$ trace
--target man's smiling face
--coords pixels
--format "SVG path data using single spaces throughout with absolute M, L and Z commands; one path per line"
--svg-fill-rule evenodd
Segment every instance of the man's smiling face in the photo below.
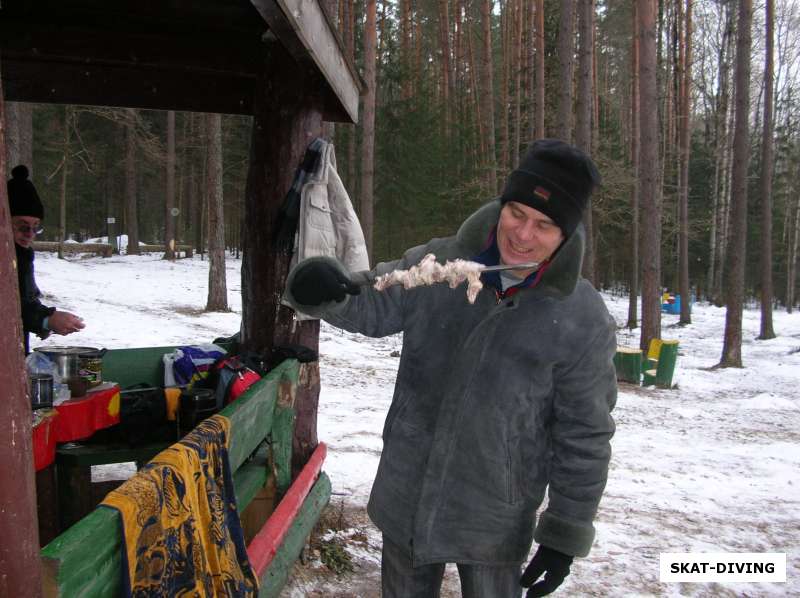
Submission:
M 564 239 L 563 231 L 550 218 L 540 211 L 521 203 L 510 201 L 505 203 L 501 211 L 497 229 L 497 243 L 502 263 L 510 265 L 528 262 L 542 262 L 551 257 Z M 518 276 L 526 276 L 534 270 L 514 271 Z

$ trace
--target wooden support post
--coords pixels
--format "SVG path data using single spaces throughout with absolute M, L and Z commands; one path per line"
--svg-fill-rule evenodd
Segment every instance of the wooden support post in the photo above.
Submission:
M 245 349 L 266 352 L 274 346 L 291 342 L 299 329 L 309 325 L 293 321 L 293 311 L 280 303 L 288 271 L 290 255 L 277 253 L 273 247 L 280 209 L 309 143 L 322 132 L 322 100 L 308 70 L 298 65 L 275 39 L 267 43 L 269 56 L 257 85 L 251 143 L 250 164 L 246 186 L 242 274 L 242 343 Z
M 257 85 L 249 170 L 246 190 L 242 271 L 242 347 L 264 354 L 275 346 L 290 343 L 303 345 L 318 352 L 319 321 L 294 321 L 293 311 L 281 304 L 291 256 L 277 253 L 273 247 L 278 225 L 278 214 L 310 141 L 321 134 L 323 101 L 320 95 L 321 85 L 306 68 L 296 63 L 282 45 L 273 39 L 267 42 L 269 58 Z M 319 370 L 309 365 L 297 390 L 297 432 L 293 441 L 297 450 L 293 469 L 299 471 L 317 445 L 316 419 L 319 390 Z M 279 477 L 277 486 L 280 492 L 283 483 Z
M 7 175 L 6 171 L 5 118 L 2 82 L 0 80 L 0 319 L 4 324 L 0 329 L 0 388 L 2 392 L 3 414 L 0 420 L 0 506 L 0 596 L 41 596 L 41 572 L 31 429 L 32 425 L 30 404 L 27 396 L 24 369 L 20 306 L 16 262 L 6 187 Z

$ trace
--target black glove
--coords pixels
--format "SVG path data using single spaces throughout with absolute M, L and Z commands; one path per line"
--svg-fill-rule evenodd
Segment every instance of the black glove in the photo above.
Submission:
M 299 267 L 295 274 L 291 287 L 291 292 L 296 301 L 303 305 L 317 306 L 333 300 L 340 302 L 344 300 L 346 294 L 356 295 L 360 293 L 360 287 L 352 282 L 345 274 L 329 263 L 320 261 L 313 261 Z
M 520 580 L 520 584 L 524 587 L 529 587 L 526 598 L 544 596 L 553 592 L 564 580 L 568 574 L 574 557 L 544 546 L 540 545 L 530 563 L 525 570 Z M 544 572 L 544 580 L 534 584 L 534 583 Z

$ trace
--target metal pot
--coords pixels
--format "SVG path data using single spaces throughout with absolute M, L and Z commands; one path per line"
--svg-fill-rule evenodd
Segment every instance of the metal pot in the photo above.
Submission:
M 39 347 L 34 350 L 41 353 L 50 359 L 56 365 L 56 372 L 63 381 L 80 376 L 80 354 L 92 349 L 88 347 L 69 347 L 51 346 L 49 347 Z
M 92 347 L 73 347 L 47 346 L 34 349 L 46 356 L 56 365 L 56 372 L 63 382 L 69 386 L 72 396 L 83 396 L 90 382 L 81 372 L 82 354 L 94 355 L 102 351 Z M 103 355 L 106 350 L 102 350 Z

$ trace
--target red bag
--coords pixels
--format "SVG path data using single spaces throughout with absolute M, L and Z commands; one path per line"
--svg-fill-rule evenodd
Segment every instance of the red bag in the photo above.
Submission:
M 215 363 L 212 369 L 215 382 L 216 402 L 219 409 L 236 399 L 255 382 L 261 378 L 259 374 L 242 363 L 238 356 L 222 357 Z

